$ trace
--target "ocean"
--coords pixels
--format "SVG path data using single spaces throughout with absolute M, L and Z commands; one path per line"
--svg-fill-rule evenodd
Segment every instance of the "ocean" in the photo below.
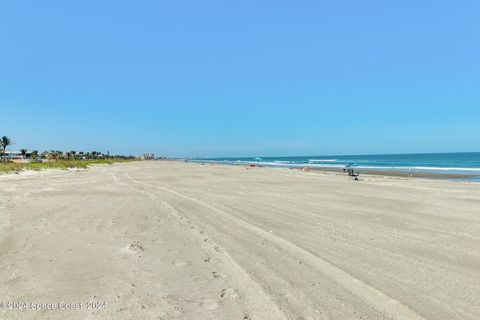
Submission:
M 222 163 L 231 164 L 257 164 L 266 166 L 283 167 L 303 167 L 307 166 L 311 168 L 344 168 L 349 165 L 360 169 L 375 170 L 404 171 L 442 173 L 477 175 L 480 176 L 480 152 L 473 153 L 443 153 L 421 154 L 397 154 L 375 155 L 352 155 L 330 156 L 301 156 L 279 157 L 265 157 L 205 158 L 189 159 L 193 161 Z

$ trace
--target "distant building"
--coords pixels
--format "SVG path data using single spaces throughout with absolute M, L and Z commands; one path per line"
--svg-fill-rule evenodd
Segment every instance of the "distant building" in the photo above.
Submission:
M 20 159 L 24 159 L 24 158 L 20 151 L 12 151 L 8 150 L 6 151 L 5 152 L 5 158 L 8 160 Z
M 49 152 L 47 151 L 45 151 L 43 152 L 39 155 L 40 160 L 41 159 L 47 159 L 49 154 Z
M 153 153 L 147 153 L 143 154 L 143 159 L 148 160 L 154 160 L 155 158 L 155 154 Z
M 20 151 L 13 151 L 7 150 L 4 155 L 2 153 L 2 157 L 4 156 L 5 160 L 8 161 L 19 163 L 29 162 L 29 160 L 27 160 L 25 156 L 24 157 Z

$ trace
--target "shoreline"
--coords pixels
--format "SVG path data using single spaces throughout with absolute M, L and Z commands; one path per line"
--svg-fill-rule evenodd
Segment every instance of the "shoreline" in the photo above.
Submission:
M 467 182 L 480 182 L 480 175 L 470 174 L 452 173 L 430 172 L 413 172 L 413 176 L 411 178 L 408 172 L 392 170 L 383 170 L 361 169 L 354 169 L 355 172 L 361 175 L 370 175 L 375 176 L 394 177 L 412 179 L 420 178 L 423 179 L 429 179 L 454 181 Z M 337 169 L 332 168 L 327 169 L 319 168 L 310 168 L 311 171 L 331 172 L 340 173 L 344 174 L 343 169 Z
M 355 173 L 359 173 L 360 175 L 392 177 L 411 179 L 417 179 L 419 178 L 424 179 L 443 180 L 450 181 L 467 182 L 480 183 L 480 174 L 435 172 L 421 171 L 414 171 L 412 178 L 406 168 L 405 171 L 400 170 L 364 169 L 360 167 L 353 167 Z M 312 167 L 307 164 L 303 166 L 290 166 L 286 165 L 278 166 L 260 163 L 255 161 L 242 163 L 213 162 L 209 162 L 177 160 L 168 160 L 171 161 L 175 161 L 200 164 L 210 165 L 243 166 L 255 165 L 256 167 L 263 168 L 274 168 L 296 170 L 301 170 L 308 167 L 310 171 L 319 172 L 339 173 L 344 174 L 343 168 L 337 168 L 333 167 L 325 168 Z

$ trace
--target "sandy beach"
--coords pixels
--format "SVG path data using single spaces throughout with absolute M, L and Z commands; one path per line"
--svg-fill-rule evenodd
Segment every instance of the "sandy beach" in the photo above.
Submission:
M 432 319 L 479 319 L 480 312 L 480 184 L 364 175 L 360 181 L 354 181 L 343 174 L 268 168 L 253 168 L 164 161 L 144 161 L 92 167 L 87 170 L 25 172 L 0 176 L 0 275 L 1 319 L 256 319 L 260 320 L 295 319 Z

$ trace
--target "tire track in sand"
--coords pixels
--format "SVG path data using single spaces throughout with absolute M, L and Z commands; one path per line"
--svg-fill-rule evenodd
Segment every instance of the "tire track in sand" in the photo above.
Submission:
M 143 182 L 133 178 L 127 174 L 127 178 L 133 182 L 165 191 L 187 200 L 194 202 L 211 210 L 221 215 L 236 224 L 272 242 L 293 254 L 299 256 L 320 272 L 345 289 L 388 318 L 396 320 L 426 320 L 407 306 L 350 274 L 344 270 L 332 264 L 326 260 L 318 256 L 303 248 L 296 245 L 257 226 L 243 220 L 207 203 L 195 198 L 186 195 L 171 189 L 156 185 Z M 252 282 L 257 286 L 257 282 Z
M 198 242 L 204 251 L 212 257 L 216 257 L 216 263 L 221 270 L 228 270 L 232 275 L 231 279 L 233 285 L 240 289 L 244 293 L 244 297 L 248 309 L 249 319 L 268 320 L 287 320 L 286 316 L 269 296 L 265 292 L 261 286 L 251 278 L 245 270 L 224 250 L 220 250 L 220 246 L 210 238 L 207 239 L 210 241 L 205 241 L 206 234 L 201 233 L 196 226 L 188 225 L 184 222 L 185 218 L 181 213 L 166 201 L 162 199 L 157 195 L 134 186 L 122 183 L 116 176 L 112 175 L 112 177 L 116 183 L 132 187 L 139 192 L 145 195 L 151 199 L 158 202 L 177 217 L 179 222 L 187 229 L 198 238 Z M 126 177 L 132 182 L 149 187 L 151 185 L 131 178 L 127 173 Z

